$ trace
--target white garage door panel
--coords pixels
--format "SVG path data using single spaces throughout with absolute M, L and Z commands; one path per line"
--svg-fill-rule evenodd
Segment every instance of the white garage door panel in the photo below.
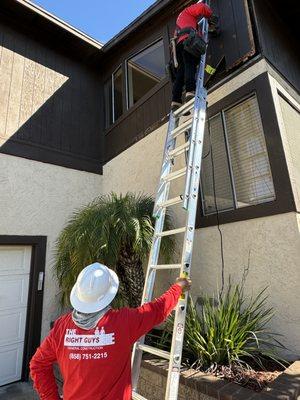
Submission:
M 6 328 L 4 329 L 0 329 L 0 347 L 6 345 L 19 342 L 24 341 L 26 314 L 27 311 L 25 307 L 24 309 L 16 311 L 1 311 L 0 316 L 1 326 Z
M 26 307 L 27 303 L 28 291 L 29 279 L 29 275 L 18 275 L 14 277 L 10 276 L 5 277 L 0 275 L 0 311 L 3 310 L 11 309 L 15 308 Z M 1 251 L 0 256 L 1 258 Z
M 16 345 L 13 345 L 0 347 L 0 386 L 11 382 L 16 381 L 21 379 L 22 367 L 23 351 L 24 343 L 20 343 Z M 5 362 L 2 361 L 5 360 Z
M 25 336 L 25 331 L 27 308 L 30 271 L 31 253 L 31 246 L 6 246 L 0 246 L 0 386 L 16 381 L 21 380 L 23 357 L 23 352 Z
M 12 274 L 14 275 L 18 273 L 23 274 L 30 274 L 31 246 L 0 246 L 0 275 L 5 275 Z

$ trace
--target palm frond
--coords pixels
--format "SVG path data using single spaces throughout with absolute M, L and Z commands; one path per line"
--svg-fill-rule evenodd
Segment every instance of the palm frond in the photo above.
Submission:
M 87 265 L 96 261 L 101 262 L 115 269 L 121 253 L 124 248 L 138 260 L 144 261 L 148 256 L 152 242 L 155 220 L 152 215 L 154 204 L 152 197 L 141 193 L 136 194 L 130 192 L 123 195 L 111 194 L 98 197 L 87 205 L 74 211 L 62 232 L 57 239 L 54 270 L 62 295 L 62 302 L 65 303 L 80 271 Z M 174 243 L 172 239 L 162 240 L 161 254 L 168 260 L 174 252 Z M 170 230 L 172 227 L 171 216 L 166 214 L 166 225 Z

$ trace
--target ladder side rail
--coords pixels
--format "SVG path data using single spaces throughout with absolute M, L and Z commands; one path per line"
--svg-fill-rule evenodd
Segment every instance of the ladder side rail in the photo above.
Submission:
M 171 354 L 168 373 L 167 387 L 165 400 L 176 400 L 178 395 L 178 391 L 182 353 L 183 341 L 188 298 L 188 294 L 186 292 L 180 299 L 176 309 L 171 348 Z M 182 255 L 181 270 L 181 276 L 189 277 L 190 273 L 192 258 L 192 254 L 195 230 L 195 222 L 197 210 L 198 198 L 198 190 L 200 182 L 200 176 L 203 147 L 203 140 L 198 140 L 197 137 L 195 147 L 195 160 L 199 160 L 193 169 L 191 177 L 192 187 L 193 194 L 189 200 L 187 221 L 186 226 L 186 232 L 184 240 L 184 246 Z M 199 136 L 203 138 L 205 126 L 205 119 L 199 124 L 198 128 Z M 205 92 L 200 105 L 201 110 L 205 115 L 206 101 L 206 92 L 204 88 Z
M 171 173 L 172 167 L 172 163 L 168 153 L 175 149 L 176 139 L 172 135 L 172 131 L 178 126 L 178 122 L 172 111 L 170 114 L 167 134 L 164 148 L 162 165 L 161 168 L 160 179 L 157 190 L 156 194 L 155 203 L 153 211 L 153 216 L 157 218 L 159 210 L 158 204 L 159 204 L 167 200 L 167 197 L 165 189 L 166 187 L 166 182 L 163 178 Z
M 181 276 L 189 276 L 190 274 L 195 227 L 200 180 L 202 159 L 206 109 L 207 105 L 207 92 L 204 86 L 204 79 L 206 56 L 206 52 L 201 58 L 198 74 L 193 125 L 190 140 L 190 147 L 185 191 L 184 198 L 184 207 L 187 211 L 186 233 L 185 236 L 182 257 Z M 188 293 L 185 293 L 180 299 L 176 309 L 173 331 L 172 341 L 165 400 L 177 400 L 178 394 L 181 364 L 185 325 L 188 297 Z M 208 21 L 205 19 L 203 23 L 203 36 L 207 42 L 208 34 Z
M 171 172 L 172 166 L 171 160 L 168 157 L 168 151 L 174 149 L 176 140 L 172 138 L 171 133 L 175 126 L 176 122 L 173 113 L 171 113 L 165 145 L 163 160 L 161 169 L 161 173 L 158 192 L 155 202 L 154 211 L 156 218 L 153 240 L 150 253 L 146 275 L 142 300 L 142 304 L 151 301 L 154 287 L 156 272 L 157 271 L 150 266 L 157 265 L 162 237 L 156 235 L 163 231 L 166 209 L 164 208 L 157 208 L 157 204 L 160 202 L 166 201 L 168 197 L 170 186 L 170 182 L 164 182 L 161 177 Z M 134 391 L 137 390 L 143 351 L 138 348 L 138 344 L 143 344 L 146 337 L 142 337 L 134 345 L 132 356 L 132 386 Z
M 183 208 L 187 209 L 187 214 L 181 264 L 180 266 L 181 276 L 189 276 L 192 258 L 192 254 L 200 179 L 204 136 L 207 93 L 204 87 L 204 80 L 206 57 L 206 52 L 201 58 L 198 71 L 195 102 L 192 127 L 191 128 L 189 158 L 185 187 Z M 175 112 L 171 112 L 165 145 L 159 185 L 155 202 L 154 210 L 153 214 L 156 218 L 154 237 L 151 249 L 147 271 L 143 296 L 142 304 L 152 299 L 154 285 L 164 224 L 166 212 L 166 207 L 159 207 L 158 204 L 164 204 L 169 201 L 168 198 L 170 187 L 170 174 L 173 165 L 170 156 L 170 151 L 174 150 L 176 141 L 176 136 L 172 135 L 172 131 L 178 127 L 179 119 Z M 188 294 L 182 295 L 176 308 L 167 384 L 165 400 L 177 400 L 178 394 L 184 331 L 187 308 Z M 144 346 L 138 349 L 138 344 L 144 344 L 144 336 L 135 345 L 132 359 L 133 393 L 135 399 L 143 399 L 143 397 L 137 394 L 136 390 L 138 383 L 143 351 Z M 208 34 L 208 22 L 205 18 L 201 20 L 203 37 L 207 44 Z M 209 4 L 209 0 L 203 0 Z
M 187 209 L 190 198 L 191 175 L 194 165 L 193 161 L 195 160 L 194 153 L 197 132 L 198 128 L 198 122 L 202 123 L 203 115 L 199 115 L 200 105 L 201 101 L 201 97 L 203 97 L 204 79 L 205 74 L 206 52 L 201 56 L 201 58 L 197 76 L 197 83 L 195 97 L 195 105 L 193 118 L 193 122 L 191 132 L 189 153 L 187 167 L 187 171 L 184 194 L 183 208 Z M 208 22 L 205 18 L 203 22 L 202 32 L 202 36 L 206 43 L 208 42 Z M 205 121 L 205 115 L 204 117 L 204 123 Z
M 158 235 L 163 231 L 166 212 L 166 208 L 158 208 L 157 205 L 160 202 L 167 201 L 170 187 L 170 182 L 164 182 L 162 178 L 163 174 L 169 174 L 172 168 L 171 160 L 168 159 L 168 148 L 175 148 L 175 141 L 176 140 L 172 139 L 171 133 L 174 128 L 175 122 L 175 118 L 171 115 L 169 123 L 165 146 L 163 162 L 162 163 L 160 180 L 159 185 L 159 190 L 160 192 L 155 201 L 154 211 L 156 207 L 158 210 L 155 215 L 156 219 L 152 244 L 149 257 L 146 275 L 144 288 L 142 300 L 141 304 L 145 304 L 144 303 L 152 300 L 152 290 L 150 290 L 147 284 L 151 283 L 150 289 L 154 284 L 153 279 L 149 279 L 152 271 L 151 266 L 157 265 L 158 261 L 159 254 L 161 241 L 161 236 Z M 152 275 L 155 277 L 155 274 Z

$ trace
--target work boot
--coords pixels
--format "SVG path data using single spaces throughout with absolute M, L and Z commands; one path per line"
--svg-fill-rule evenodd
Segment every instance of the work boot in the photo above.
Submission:
M 187 92 L 185 96 L 185 103 L 189 102 L 191 99 L 195 97 L 195 92 Z M 183 116 L 189 116 L 191 113 L 191 111 L 188 111 L 184 113 Z
M 195 91 L 191 91 L 193 92 L 186 92 L 185 99 L 185 103 L 189 102 L 191 99 L 195 97 Z
M 182 103 L 174 101 L 172 101 L 171 104 L 171 111 L 174 112 L 182 106 Z

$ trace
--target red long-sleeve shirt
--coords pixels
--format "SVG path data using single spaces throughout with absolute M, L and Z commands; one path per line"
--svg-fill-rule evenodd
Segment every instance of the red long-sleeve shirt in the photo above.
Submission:
M 197 3 L 186 8 L 180 13 L 177 19 L 176 24 L 178 28 L 182 29 L 191 27 L 192 28 L 197 29 L 197 27 L 198 21 L 200 17 L 210 18 L 212 16 L 212 12 L 211 8 L 207 5 L 203 3 Z M 184 40 L 188 37 L 188 34 L 184 34 L 186 35 L 183 35 L 178 38 L 178 42 L 180 42 Z
M 94 329 L 86 330 L 77 327 L 73 321 L 70 313 L 59 318 L 55 323 L 53 328 L 38 349 L 30 362 L 30 370 L 35 388 L 39 394 L 41 400 L 60 400 L 53 372 L 53 363 L 57 362 L 59 366 L 64 380 L 63 393 L 64 400 L 131 400 L 132 396 L 131 379 L 131 355 L 132 345 L 155 326 L 163 322 L 175 307 L 182 291 L 180 285 L 174 284 L 166 293 L 156 300 L 135 309 L 124 308 L 119 310 L 111 310 L 107 312 Z

